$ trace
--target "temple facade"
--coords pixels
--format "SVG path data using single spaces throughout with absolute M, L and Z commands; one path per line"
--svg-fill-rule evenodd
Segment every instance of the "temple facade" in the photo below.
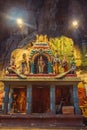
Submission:
M 53 50 L 53 46 L 49 41 L 46 35 L 44 36 L 40 35 L 39 37 L 37 34 L 37 38 L 32 45 L 28 42 L 23 48 L 14 50 L 11 55 L 10 63 L 9 64 L 6 69 L 5 77 L 0 79 L 4 84 L 4 97 L 2 109 L 4 114 L 13 113 L 24 113 L 28 114 L 37 113 L 43 113 L 64 114 L 64 113 L 71 114 L 81 114 L 79 107 L 78 91 L 78 87 L 77 86 L 80 81 L 75 72 L 76 68 L 73 54 L 72 57 L 65 55 L 66 47 L 64 50 L 64 47 L 60 48 L 62 51 L 57 50 Z M 72 51 L 73 49 L 73 44 L 72 46 Z M 71 51 L 70 56 L 72 52 Z

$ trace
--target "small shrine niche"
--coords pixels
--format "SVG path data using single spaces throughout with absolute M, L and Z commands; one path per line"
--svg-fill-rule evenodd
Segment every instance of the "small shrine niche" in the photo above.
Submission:
M 25 113 L 26 111 L 26 89 L 24 88 L 13 88 L 12 99 L 13 99 L 12 106 L 12 112 L 15 113 Z
M 42 55 L 39 55 L 35 58 L 34 63 L 34 73 L 37 74 L 47 74 L 48 72 L 48 68 L 47 70 L 48 66 L 48 60 L 46 56 Z

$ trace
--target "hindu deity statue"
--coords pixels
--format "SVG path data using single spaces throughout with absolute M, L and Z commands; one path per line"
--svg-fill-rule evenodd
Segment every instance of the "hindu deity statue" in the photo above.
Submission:
M 55 55 L 57 56 L 53 58 L 53 73 L 55 74 L 59 74 L 59 69 L 60 63 L 60 59 L 58 55 Z
M 22 74 L 28 73 L 29 69 L 29 65 L 25 52 L 22 57 L 22 63 L 21 61 L 22 69 Z
M 26 111 L 25 108 L 26 103 L 25 94 L 22 90 L 19 95 L 17 100 L 18 104 L 18 111 L 21 112 L 25 112 Z
M 38 68 L 38 73 L 44 73 L 45 62 L 44 61 L 42 56 L 41 55 L 39 59 L 38 60 L 38 64 L 37 62 Z
M 68 62 L 65 56 L 64 55 L 62 62 L 62 67 L 64 68 L 64 72 L 68 71 Z
M 75 74 L 76 72 L 76 65 L 74 57 L 72 57 L 71 60 L 71 65 L 72 71 L 71 69 L 71 74 Z

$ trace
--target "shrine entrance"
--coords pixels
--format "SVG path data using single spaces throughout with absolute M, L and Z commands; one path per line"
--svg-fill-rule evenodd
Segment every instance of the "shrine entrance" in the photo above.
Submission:
M 63 105 L 66 106 L 72 105 L 71 99 L 72 101 L 71 97 L 72 99 L 71 94 L 71 92 L 70 94 L 72 87 L 70 86 L 66 86 L 66 89 L 65 86 L 58 87 L 56 86 L 55 92 L 56 100 L 56 104 L 60 104 L 61 99 L 63 99 Z
M 13 96 L 12 109 L 13 113 L 26 113 L 26 88 L 15 88 L 14 87 L 13 92 L 12 98 Z
M 72 86 L 65 86 L 67 87 L 63 86 L 58 87 L 60 86 L 56 86 L 55 93 L 56 102 L 56 106 L 59 105 L 60 105 L 60 106 L 62 110 L 62 106 L 69 106 L 74 105 L 71 103 L 73 103 L 71 94 L 72 88 Z M 61 114 L 61 109 L 60 112 Z
M 50 87 L 37 86 L 33 86 L 32 100 L 32 113 L 44 113 L 49 112 L 50 108 Z

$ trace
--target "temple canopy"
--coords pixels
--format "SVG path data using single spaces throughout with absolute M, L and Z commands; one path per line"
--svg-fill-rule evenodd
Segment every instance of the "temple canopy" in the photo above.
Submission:
M 63 36 L 60 38 L 54 38 L 56 39 L 50 38 L 48 39 L 47 35 L 36 35 L 36 41 L 32 43 L 34 44 L 29 43 L 24 47 L 23 48 L 14 50 L 11 55 L 10 64 L 7 68 L 6 74 L 16 73 L 16 74 L 21 76 L 29 74 L 53 74 L 58 75 L 63 73 L 65 76 L 68 73 L 75 73 L 76 66 L 75 64 L 75 60 L 73 52 L 73 43 L 72 39 Z

